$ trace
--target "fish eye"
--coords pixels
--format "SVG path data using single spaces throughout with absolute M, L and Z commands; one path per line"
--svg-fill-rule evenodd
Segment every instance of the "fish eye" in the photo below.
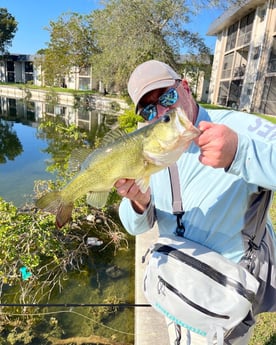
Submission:
M 165 122 L 166 123 L 170 121 L 170 116 L 166 114 L 166 116 L 165 114 L 162 118 L 162 122 Z

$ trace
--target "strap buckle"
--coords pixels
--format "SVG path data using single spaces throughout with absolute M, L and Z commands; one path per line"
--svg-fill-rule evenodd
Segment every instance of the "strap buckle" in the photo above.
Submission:
M 184 214 L 184 212 L 179 212 L 177 213 L 173 213 L 176 215 L 177 219 L 177 226 L 175 230 L 175 233 L 177 236 L 184 237 L 185 229 L 185 228 L 182 221 L 182 217 Z
M 250 238 L 248 242 L 249 246 L 249 249 L 259 250 L 260 248 L 260 246 L 259 246 L 254 242 L 255 236 L 251 238 Z

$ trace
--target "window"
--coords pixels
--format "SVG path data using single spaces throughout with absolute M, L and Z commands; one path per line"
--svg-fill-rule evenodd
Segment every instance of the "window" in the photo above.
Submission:
M 222 72 L 221 79 L 231 78 L 231 74 L 233 62 L 234 53 L 232 53 L 230 54 L 225 55 L 224 59 Z
M 14 66 L 14 62 L 12 61 L 7 61 L 7 71 L 10 72 L 14 72 L 15 68 Z
M 220 85 L 218 99 L 218 104 L 226 106 L 227 104 L 228 95 L 229 89 L 229 82 L 221 82 Z
M 253 24 L 255 16 L 255 11 L 254 11 L 249 14 L 241 19 L 240 23 L 239 38 L 238 36 L 237 46 L 242 46 L 250 43 L 252 32 Z
M 244 47 L 244 48 L 237 50 L 235 56 L 235 60 L 233 76 L 235 78 L 239 78 L 244 76 L 245 74 L 247 63 L 248 58 L 248 54 L 249 50 L 248 47 Z
M 54 114 L 54 105 L 49 103 L 46 103 L 45 108 L 45 112 L 48 114 Z
M 33 81 L 33 74 L 31 73 L 26 73 L 25 76 L 25 82 L 28 82 Z
M 25 62 L 25 72 L 33 73 L 33 62 Z
M 264 87 L 262 97 L 261 106 L 260 111 L 265 114 L 275 114 L 276 112 L 276 77 L 269 77 L 265 79 Z
M 276 72 L 276 36 L 274 36 L 271 48 L 269 60 L 268 65 L 268 72 Z
M 90 78 L 80 77 L 79 80 L 79 89 L 82 90 L 89 90 L 91 89 L 90 84 Z
M 16 103 L 16 99 L 8 99 L 7 102 L 8 100 L 8 105 L 9 113 L 11 117 L 16 117 L 17 115 Z
M 236 44 L 237 33 L 238 27 L 238 22 L 229 27 L 228 32 L 227 38 L 226 51 L 230 50 L 234 48 Z
M 30 121 L 34 122 L 36 121 L 35 110 L 35 102 L 27 102 L 26 105 L 27 115 L 27 119 Z
M 7 76 L 7 78 L 8 82 L 15 82 L 15 73 L 13 72 L 8 71 Z
M 54 114 L 57 115 L 61 116 L 65 116 L 66 112 L 66 107 L 57 105 L 57 106 L 54 107 Z
M 88 67 L 84 67 L 80 69 L 79 74 L 79 75 L 84 76 L 90 76 L 91 72 L 91 68 L 89 65 Z
M 243 83 L 243 80 L 239 79 L 240 80 L 232 80 L 230 86 L 227 105 L 235 109 L 238 109 L 241 92 Z
M 33 81 L 33 62 L 28 61 L 26 62 L 25 63 L 25 82 L 28 82 Z

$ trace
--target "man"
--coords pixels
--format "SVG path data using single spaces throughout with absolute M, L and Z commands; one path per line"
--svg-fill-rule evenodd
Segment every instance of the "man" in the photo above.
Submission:
M 250 258 L 249 267 L 260 283 L 257 300 L 253 307 L 253 315 L 249 315 L 245 320 L 226 335 L 225 344 L 238 345 L 248 344 L 255 320 L 254 316 L 261 312 L 276 310 L 276 280 L 275 276 L 276 256 L 276 240 L 270 219 L 266 217 L 272 198 L 272 194 L 276 189 L 276 126 L 271 123 L 253 115 L 230 110 L 205 110 L 197 105 L 186 82 L 169 66 L 159 61 L 151 60 L 138 66 L 129 78 L 128 91 L 136 107 L 136 111 L 148 122 L 152 122 L 164 115 L 170 109 L 181 106 L 193 124 L 203 132 L 182 155 L 177 162 L 184 213 L 182 223 L 185 229 L 185 237 L 202 244 L 237 263 L 244 261 L 256 229 L 261 231 L 262 241 L 260 247 L 255 251 L 256 259 Z M 149 230 L 157 220 L 160 235 L 172 234 L 176 226 L 176 221 L 172 211 L 171 186 L 167 168 L 151 176 L 150 188 L 143 194 L 133 179 L 120 179 L 115 185 L 119 194 L 124 197 L 119 210 L 121 221 L 129 233 L 137 235 Z M 182 344 L 205 344 L 205 340 L 193 333 L 182 329 Z

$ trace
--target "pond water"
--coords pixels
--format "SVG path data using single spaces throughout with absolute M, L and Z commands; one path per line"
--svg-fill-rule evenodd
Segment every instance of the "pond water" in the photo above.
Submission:
M 46 170 L 46 161 L 50 159 L 50 155 L 42 151 L 47 145 L 46 140 L 36 138 L 37 128 L 19 123 L 8 121 L 1 119 L 0 126 L 9 128 L 10 136 L 13 136 L 17 137 L 18 141 L 15 140 L 15 146 L 19 141 L 22 151 L 17 156 L 12 159 L 7 158 L 8 153 L 2 151 L 1 154 L 5 161 L 0 166 L 0 195 L 4 200 L 13 202 L 15 206 L 22 207 L 31 195 L 33 192 L 34 181 L 40 179 L 45 180 L 53 178 L 53 174 L 48 173 Z M 9 145 L 13 145 L 13 143 L 9 141 Z
M 34 180 L 44 180 L 56 178 L 53 174 L 46 171 L 47 166 L 52 157 L 49 150 L 45 150 L 49 144 L 46 138 L 38 134 L 39 115 L 35 112 L 37 105 L 33 102 L 24 108 L 20 100 L 0 99 L 0 197 L 7 201 L 13 202 L 15 206 L 20 207 L 32 199 Z M 90 254 L 79 272 L 69 273 L 63 284 L 63 289 L 52 296 L 49 304 L 76 304 L 83 303 L 87 304 L 116 303 L 134 303 L 134 239 L 127 236 L 128 246 L 116 251 L 110 245 L 105 251 L 100 247 L 94 247 L 90 249 Z M 112 305 L 108 307 L 76 307 L 72 308 L 64 307 L 49 307 L 31 311 L 27 314 L 38 313 L 46 316 L 32 333 L 44 334 L 45 344 L 52 344 L 49 337 L 58 338 L 74 338 L 100 336 L 127 344 L 133 343 L 134 335 L 134 308 L 123 308 L 115 311 Z M 100 114 L 95 111 L 82 112 L 82 120 L 86 122 L 85 128 L 88 133 L 89 140 L 95 140 L 96 136 L 108 131 L 116 122 L 116 115 Z M 17 342 L 11 332 L 6 332 L 6 338 L 7 344 L 22 344 L 22 336 Z M 41 337 L 33 336 L 27 344 L 44 344 Z M 115 268 L 119 268 L 120 272 L 118 276 L 109 273 Z M 13 106 L 4 107 L 4 103 Z
M 116 122 L 117 116 L 108 114 L 94 110 L 80 109 L 71 106 L 49 105 L 42 102 L 25 102 L 19 99 L 12 99 L 4 97 L 0 97 L 0 196 L 6 200 L 11 201 L 18 207 L 23 205 L 33 191 L 33 182 L 38 179 L 52 179 L 55 177 L 46 171 L 47 164 L 51 157 L 51 153 L 44 152 L 49 143 L 42 135 L 38 135 L 38 126 L 40 121 L 44 119 L 47 113 L 48 119 L 54 119 L 61 118 L 67 124 L 74 124 L 83 130 L 87 131 L 89 137 L 89 141 L 93 143 L 96 137 L 102 137 L 105 133 L 109 131 Z

